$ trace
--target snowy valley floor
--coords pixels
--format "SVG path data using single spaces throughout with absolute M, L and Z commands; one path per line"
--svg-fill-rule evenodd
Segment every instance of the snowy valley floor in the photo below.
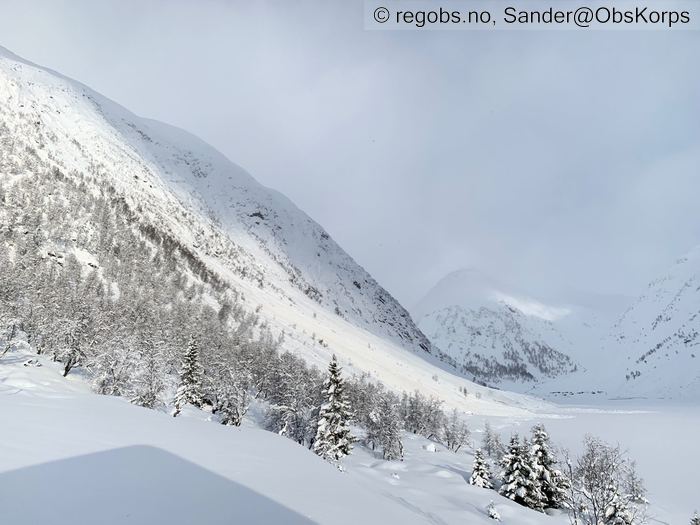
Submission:
M 484 511 L 492 499 L 505 524 L 568 524 L 565 515 L 546 516 L 518 506 L 494 493 L 467 484 L 472 462 L 470 449 L 456 454 L 413 434 L 405 436 L 406 454 L 404 462 L 385 462 L 360 445 L 346 462 L 344 474 L 291 441 L 256 428 L 251 421 L 243 428 L 226 427 L 207 421 L 208 414 L 193 410 L 176 419 L 166 414 L 134 407 L 123 399 L 93 395 L 79 376 L 62 378 L 54 364 L 42 359 L 42 367 L 24 366 L 31 354 L 11 353 L 0 359 L 0 414 L 3 422 L 0 437 L 0 521 L 3 525 L 58 524 L 228 524 L 232 523 L 493 524 Z M 544 421 L 554 441 L 575 451 L 585 433 L 590 433 L 627 447 L 647 483 L 654 522 L 684 525 L 699 502 L 697 477 L 700 461 L 695 453 L 700 426 L 700 410 L 697 406 L 659 405 L 633 401 L 601 407 L 560 406 L 548 413 L 520 419 L 488 417 L 489 422 L 507 438 L 512 431 L 527 432 L 536 421 Z M 474 441 L 479 444 L 485 417 L 470 417 Z

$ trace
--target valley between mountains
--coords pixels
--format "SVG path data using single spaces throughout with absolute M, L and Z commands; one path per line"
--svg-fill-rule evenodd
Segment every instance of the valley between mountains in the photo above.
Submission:
M 587 433 L 623 447 L 646 482 L 646 494 L 612 494 L 609 504 L 622 514 L 620 499 L 661 523 L 686 523 L 698 505 L 696 438 L 700 421 L 700 247 L 688 252 L 633 299 L 603 298 L 597 303 L 544 300 L 472 268 L 448 274 L 409 312 L 318 224 L 281 193 L 261 185 L 246 171 L 188 132 L 136 115 L 85 86 L 0 48 L 0 411 L 5 421 L 0 439 L 0 522 L 21 525 L 33 523 L 306 523 L 451 523 L 569 524 L 571 506 L 525 505 L 500 472 L 506 458 L 529 453 L 531 427 L 545 424 L 563 470 L 565 450 L 575 458 Z M 503 448 L 488 457 L 496 489 L 472 484 L 477 452 L 494 438 Z

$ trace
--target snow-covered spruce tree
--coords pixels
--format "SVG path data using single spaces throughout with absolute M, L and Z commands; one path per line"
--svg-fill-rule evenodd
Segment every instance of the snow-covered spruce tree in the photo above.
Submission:
M 459 415 L 458 411 L 454 409 L 451 414 L 450 417 L 446 419 L 443 425 L 443 437 L 445 444 L 451 451 L 456 452 L 468 442 L 470 434 L 469 429 Z
M 366 440 L 367 444 L 372 446 L 373 451 L 378 445 L 382 450 L 382 457 L 386 460 L 394 460 L 403 459 L 404 450 L 401 435 L 402 426 L 400 417 L 397 408 L 398 400 L 392 393 L 386 392 L 379 396 L 376 402 L 376 408 L 370 412 L 368 419 L 366 423 L 367 429 L 367 435 Z
M 695 512 L 693 517 L 691 518 L 690 525 L 700 525 L 700 514 L 699 516 L 697 512 Z
M 337 362 L 336 356 L 333 355 L 328 368 L 328 375 L 324 383 L 323 391 L 326 401 L 321 405 L 316 435 L 314 442 L 313 449 L 316 454 L 329 461 L 336 462 L 351 453 L 354 437 L 350 434 L 349 421 L 351 416 L 343 379 L 341 375 L 341 369 Z
M 567 480 L 560 471 L 556 467 L 557 461 L 552 450 L 550 440 L 545 428 L 541 423 L 532 427 L 532 446 L 531 453 L 534 459 L 537 477 L 543 497 L 542 503 L 545 508 L 561 508 L 563 504 L 568 486 Z
M 492 489 L 493 487 L 491 480 L 492 476 L 488 465 L 483 456 L 481 449 L 476 449 L 474 455 L 473 470 L 469 480 L 469 484 L 479 487 L 488 489 Z
M 189 341 L 187 350 L 181 365 L 179 385 L 175 397 L 174 404 L 175 408 L 173 416 L 177 417 L 184 405 L 189 404 L 197 407 L 201 407 L 203 403 L 202 384 L 203 371 L 199 361 L 199 351 L 197 343 L 193 335 Z
M 500 476 L 502 483 L 499 493 L 505 497 L 521 505 L 537 510 L 542 510 L 542 494 L 538 484 L 536 472 L 532 462 L 532 458 L 527 441 L 521 445 L 518 435 L 514 434 L 511 439 L 507 453 L 503 456 L 501 463 L 503 470 Z

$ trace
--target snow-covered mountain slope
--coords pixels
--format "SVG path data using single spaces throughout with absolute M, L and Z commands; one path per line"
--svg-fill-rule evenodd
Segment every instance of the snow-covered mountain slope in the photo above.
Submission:
M 38 223 L 24 224 L 23 209 L 9 208 L 11 227 L 37 238 L 46 259 L 75 255 L 79 263 L 100 270 L 100 260 L 86 248 L 101 227 L 108 231 L 100 237 L 109 237 L 109 223 L 95 224 L 96 199 L 121 213 L 138 238 L 150 242 L 150 247 L 165 264 L 186 266 L 188 284 L 215 288 L 235 297 L 236 305 L 258 314 L 276 334 L 284 335 L 283 349 L 292 351 L 323 368 L 334 351 L 348 371 L 365 372 L 395 390 L 415 390 L 440 397 L 449 405 L 476 412 L 521 410 L 538 403 L 525 397 L 477 388 L 451 369 L 414 324 L 406 310 L 338 246 L 323 229 L 280 194 L 261 186 L 248 174 L 195 137 L 167 125 L 140 118 L 79 83 L 25 61 L 2 49 L 0 53 L 0 192 L 10 196 L 19 181 L 29 181 L 37 204 L 49 199 L 60 201 L 64 196 L 45 194 L 49 181 L 59 180 L 65 189 L 70 182 L 72 208 L 37 219 Z M 60 241 L 44 237 L 58 221 L 71 233 Z M 466 400 L 462 393 L 464 387 L 484 395 Z M 2 245 L 7 255 L 16 256 L 14 245 Z
M 530 388 L 532 382 L 568 374 L 577 369 L 577 361 L 574 357 L 575 344 L 569 336 L 573 330 L 569 327 L 565 333 L 556 325 L 572 315 L 571 309 L 552 307 L 510 292 L 503 286 L 477 270 L 461 270 L 450 274 L 441 280 L 416 307 L 414 312 L 419 326 L 437 348 L 451 357 L 456 365 L 479 380 L 492 384 L 503 384 L 516 389 Z M 570 323 L 583 333 L 588 329 L 581 323 Z
M 327 309 L 372 332 L 399 342 L 408 348 L 430 352 L 430 344 L 414 325 L 407 312 L 318 225 L 280 193 L 262 186 L 243 170 L 197 138 L 179 129 L 154 121 L 139 118 L 82 85 L 30 65 L 1 50 L 3 121 L 9 133 L 16 135 L 21 131 L 24 139 L 41 141 L 46 151 L 39 151 L 39 158 L 52 158 L 55 165 L 66 170 L 88 170 L 90 162 L 102 164 L 103 174 L 128 200 L 141 205 L 150 220 L 160 227 L 168 227 L 178 235 L 188 235 L 191 246 L 204 255 L 224 259 L 217 250 L 227 249 L 225 240 L 214 239 L 214 225 L 235 241 L 239 259 L 236 270 L 245 272 L 251 279 L 264 285 L 283 289 L 292 286 Z M 193 225 L 177 215 L 195 212 L 209 217 L 209 224 Z M 25 124 L 29 124 L 35 137 L 27 136 Z
M 610 379 L 610 389 L 621 395 L 636 395 L 700 399 L 700 246 L 679 260 L 663 275 L 650 283 L 647 289 L 616 323 L 605 345 L 606 353 L 611 359 L 600 372 L 600 376 Z

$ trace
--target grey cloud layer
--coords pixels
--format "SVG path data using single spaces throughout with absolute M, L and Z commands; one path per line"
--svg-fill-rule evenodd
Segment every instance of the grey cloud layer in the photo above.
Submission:
M 279 2 L 0 2 L 0 45 L 82 81 L 140 114 L 187 128 L 217 147 L 265 184 L 279 189 L 328 229 L 350 253 L 408 306 L 442 275 L 461 266 L 476 266 L 548 299 L 565 300 L 576 290 L 634 295 L 657 272 L 700 241 L 700 97 L 700 74 L 697 67 L 700 33 L 560 32 L 364 32 L 361 2 Z

